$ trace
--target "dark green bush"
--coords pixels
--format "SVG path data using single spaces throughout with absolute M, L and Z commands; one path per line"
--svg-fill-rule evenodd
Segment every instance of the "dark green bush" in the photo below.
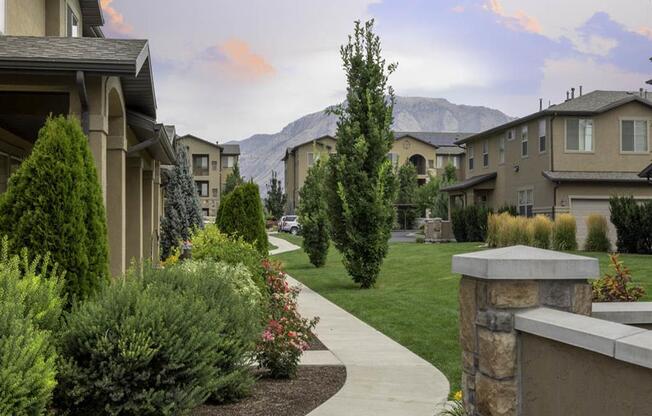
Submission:
M 487 226 L 488 216 L 490 212 L 487 208 L 477 205 L 472 205 L 467 207 L 454 209 L 451 218 L 453 231 L 455 238 L 458 242 L 478 242 L 486 240 L 487 232 Z
M 632 196 L 627 197 L 612 197 L 610 200 L 611 221 L 615 226 L 617 233 L 617 241 L 616 243 L 618 251 L 622 253 L 635 253 L 648 254 L 652 253 L 652 202 L 637 203 Z
M 253 307 L 234 287 L 228 274 L 243 273 L 230 268 L 217 268 L 213 265 L 200 264 L 193 270 L 190 266 L 182 265 L 161 270 L 145 270 L 142 276 L 134 273 L 109 285 L 97 298 L 75 306 L 67 318 L 67 327 L 62 331 L 60 375 L 55 404 L 73 415 L 181 415 L 202 403 L 211 395 L 219 399 L 234 398 L 245 392 L 252 380 L 243 371 L 243 364 L 253 351 L 250 344 L 259 332 L 260 309 Z
M 242 237 L 245 241 L 254 245 L 263 256 L 266 256 L 268 252 L 268 242 L 262 205 L 259 193 L 258 186 L 252 183 L 247 183 L 237 187 L 223 199 L 220 205 L 216 220 L 216 224 L 220 230 L 230 236 L 237 236 Z
M 505 204 L 497 210 L 497 213 L 500 214 L 504 213 L 508 213 L 513 216 L 518 216 L 518 210 L 516 206 L 512 205 Z
M 303 240 L 303 249 L 309 257 L 311 263 L 316 267 L 321 267 L 325 264 L 330 244 L 330 224 L 324 190 L 326 169 L 325 163 L 319 159 L 314 166 L 309 169 L 308 175 L 303 186 L 300 191 L 300 195 L 298 212 L 302 228 Z
M 95 163 L 88 144 L 88 139 L 83 133 L 77 119 L 59 117 L 48 120 L 39 133 L 38 139 L 31 154 L 11 177 L 7 191 L 0 198 L 0 234 L 9 235 L 11 248 L 15 252 L 25 246 L 32 255 L 51 253 L 52 260 L 66 271 L 65 290 L 69 300 L 77 298 L 85 299 L 98 290 L 108 278 L 108 247 L 105 208 Z

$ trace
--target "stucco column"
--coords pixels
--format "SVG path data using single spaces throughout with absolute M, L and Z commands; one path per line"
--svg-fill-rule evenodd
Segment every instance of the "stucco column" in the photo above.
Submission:
M 140 262 L 143 258 L 143 161 L 141 157 L 127 158 L 126 195 L 126 222 L 127 226 L 126 241 L 126 258 L 129 263 L 133 261 Z
M 159 264 L 160 256 L 160 224 L 163 213 L 163 193 L 161 177 L 161 166 L 159 161 L 154 161 L 153 178 L 153 224 L 152 259 L 153 264 L 155 265 Z
M 523 246 L 504 248 L 453 256 L 452 265 L 453 272 L 462 274 L 459 293 L 460 315 L 459 321 L 463 368 L 462 381 L 464 404 L 468 414 L 474 416 L 519 416 L 520 387 L 518 373 L 519 364 L 517 332 L 514 327 L 514 315 L 524 309 L 544 306 L 584 315 L 590 315 L 592 302 L 590 285 L 586 279 L 599 277 L 599 268 L 597 259 Z
M 145 170 L 143 173 L 142 189 L 143 197 L 142 207 L 143 215 L 143 246 L 142 250 L 143 254 L 143 258 L 152 261 L 154 260 L 153 253 L 153 245 L 156 239 L 155 235 L 154 222 L 155 218 L 157 217 L 154 211 L 155 207 L 154 200 L 154 172 L 151 170 Z
M 110 261 L 110 271 L 112 276 L 116 277 L 120 276 L 124 273 L 126 265 L 126 186 L 125 182 L 126 172 L 126 138 L 123 136 L 109 136 L 107 139 L 106 166 L 107 164 L 106 182 L 107 220 L 109 241 Z

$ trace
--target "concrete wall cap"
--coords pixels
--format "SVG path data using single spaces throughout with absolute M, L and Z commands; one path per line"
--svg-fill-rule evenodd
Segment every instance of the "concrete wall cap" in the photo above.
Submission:
M 600 303 L 593 303 L 592 308 L 592 316 L 604 320 L 626 324 L 652 324 L 652 302 L 604 302 Z
M 622 338 L 616 341 L 615 352 L 615 358 L 619 360 L 648 368 L 652 368 L 652 331 L 646 331 L 628 337 Z
M 546 308 L 538 308 L 516 314 L 515 319 L 515 328 L 520 331 L 589 350 L 595 352 L 614 357 L 616 348 L 616 341 L 622 338 L 641 333 L 649 332 L 643 329 L 567 312 Z
M 481 251 L 453 256 L 452 263 L 452 271 L 466 276 L 484 279 L 499 280 L 578 280 L 594 279 L 599 276 L 599 264 L 597 259 L 565 253 L 525 246 L 513 246 L 504 248 Z

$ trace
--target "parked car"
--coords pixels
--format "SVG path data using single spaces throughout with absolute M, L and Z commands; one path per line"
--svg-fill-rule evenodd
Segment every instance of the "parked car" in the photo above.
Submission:
M 296 236 L 300 231 L 301 227 L 298 220 L 298 216 L 294 215 L 290 215 L 286 216 L 282 216 L 278 224 L 278 228 L 279 232 L 288 232 Z

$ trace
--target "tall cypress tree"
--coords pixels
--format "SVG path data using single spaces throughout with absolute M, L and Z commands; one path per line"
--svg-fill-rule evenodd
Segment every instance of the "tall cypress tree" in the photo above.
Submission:
M 417 210 L 415 205 L 418 188 L 417 170 L 412 162 L 407 162 L 398 169 L 398 193 L 396 201 L 399 225 L 403 226 L 407 229 L 412 229 L 417 217 Z
M 51 253 L 52 259 L 66 271 L 65 290 L 69 300 L 89 298 L 108 277 L 108 247 L 106 217 L 102 193 L 96 170 L 96 166 L 85 135 L 77 119 L 60 116 L 48 120 L 39 133 L 38 139 L 30 155 L 11 178 L 7 191 L 0 198 L 0 234 L 8 236 L 12 250 L 27 248 L 32 255 Z
M 321 267 L 325 264 L 330 244 L 330 224 L 324 191 L 325 185 L 326 163 L 320 158 L 309 170 L 304 184 L 299 192 L 300 197 L 299 202 L 298 213 L 302 229 L 303 239 L 303 249 L 309 257 L 311 263 L 316 267 Z
M 233 168 L 232 172 L 228 175 L 225 181 L 225 185 L 224 190 L 222 196 L 225 196 L 229 194 L 238 186 L 244 183 L 244 179 L 241 177 L 240 172 L 239 165 L 238 161 L 236 161 Z
M 341 55 L 348 82 L 346 102 L 332 111 L 340 117 L 337 126 L 337 152 L 329 159 L 329 172 L 326 190 L 330 215 L 332 222 L 332 235 L 334 243 L 343 256 L 343 262 L 352 279 L 363 288 L 372 287 L 377 279 L 383 260 L 387 253 L 389 236 L 394 219 L 393 203 L 396 191 L 396 182 L 391 163 L 386 157 L 393 143 L 392 129 L 394 97 L 393 89 L 387 86 L 388 75 L 396 69 L 394 64 L 387 65 L 381 54 L 380 38 L 373 33 L 373 20 L 362 25 L 358 20 L 355 24 L 355 30 L 347 45 L 342 46 Z
M 267 196 L 265 199 L 265 207 L 272 216 L 277 219 L 283 216 L 287 199 L 287 195 L 283 193 L 282 187 L 276 171 L 272 171 L 272 175 L 268 184 L 266 185 L 267 189 Z
M 171 254 L 173 249 L 182 241 L 188 240 L 193 229 L 203 227 L 203 217 L 196 188 L 190 169 L 187 152 L 183 145 L 177 143 L 176 147 L 177 163 L 170 173 L 165 189 L 165 209 L 164 216 L 161 221 L 161 258 L 165 259 Z

